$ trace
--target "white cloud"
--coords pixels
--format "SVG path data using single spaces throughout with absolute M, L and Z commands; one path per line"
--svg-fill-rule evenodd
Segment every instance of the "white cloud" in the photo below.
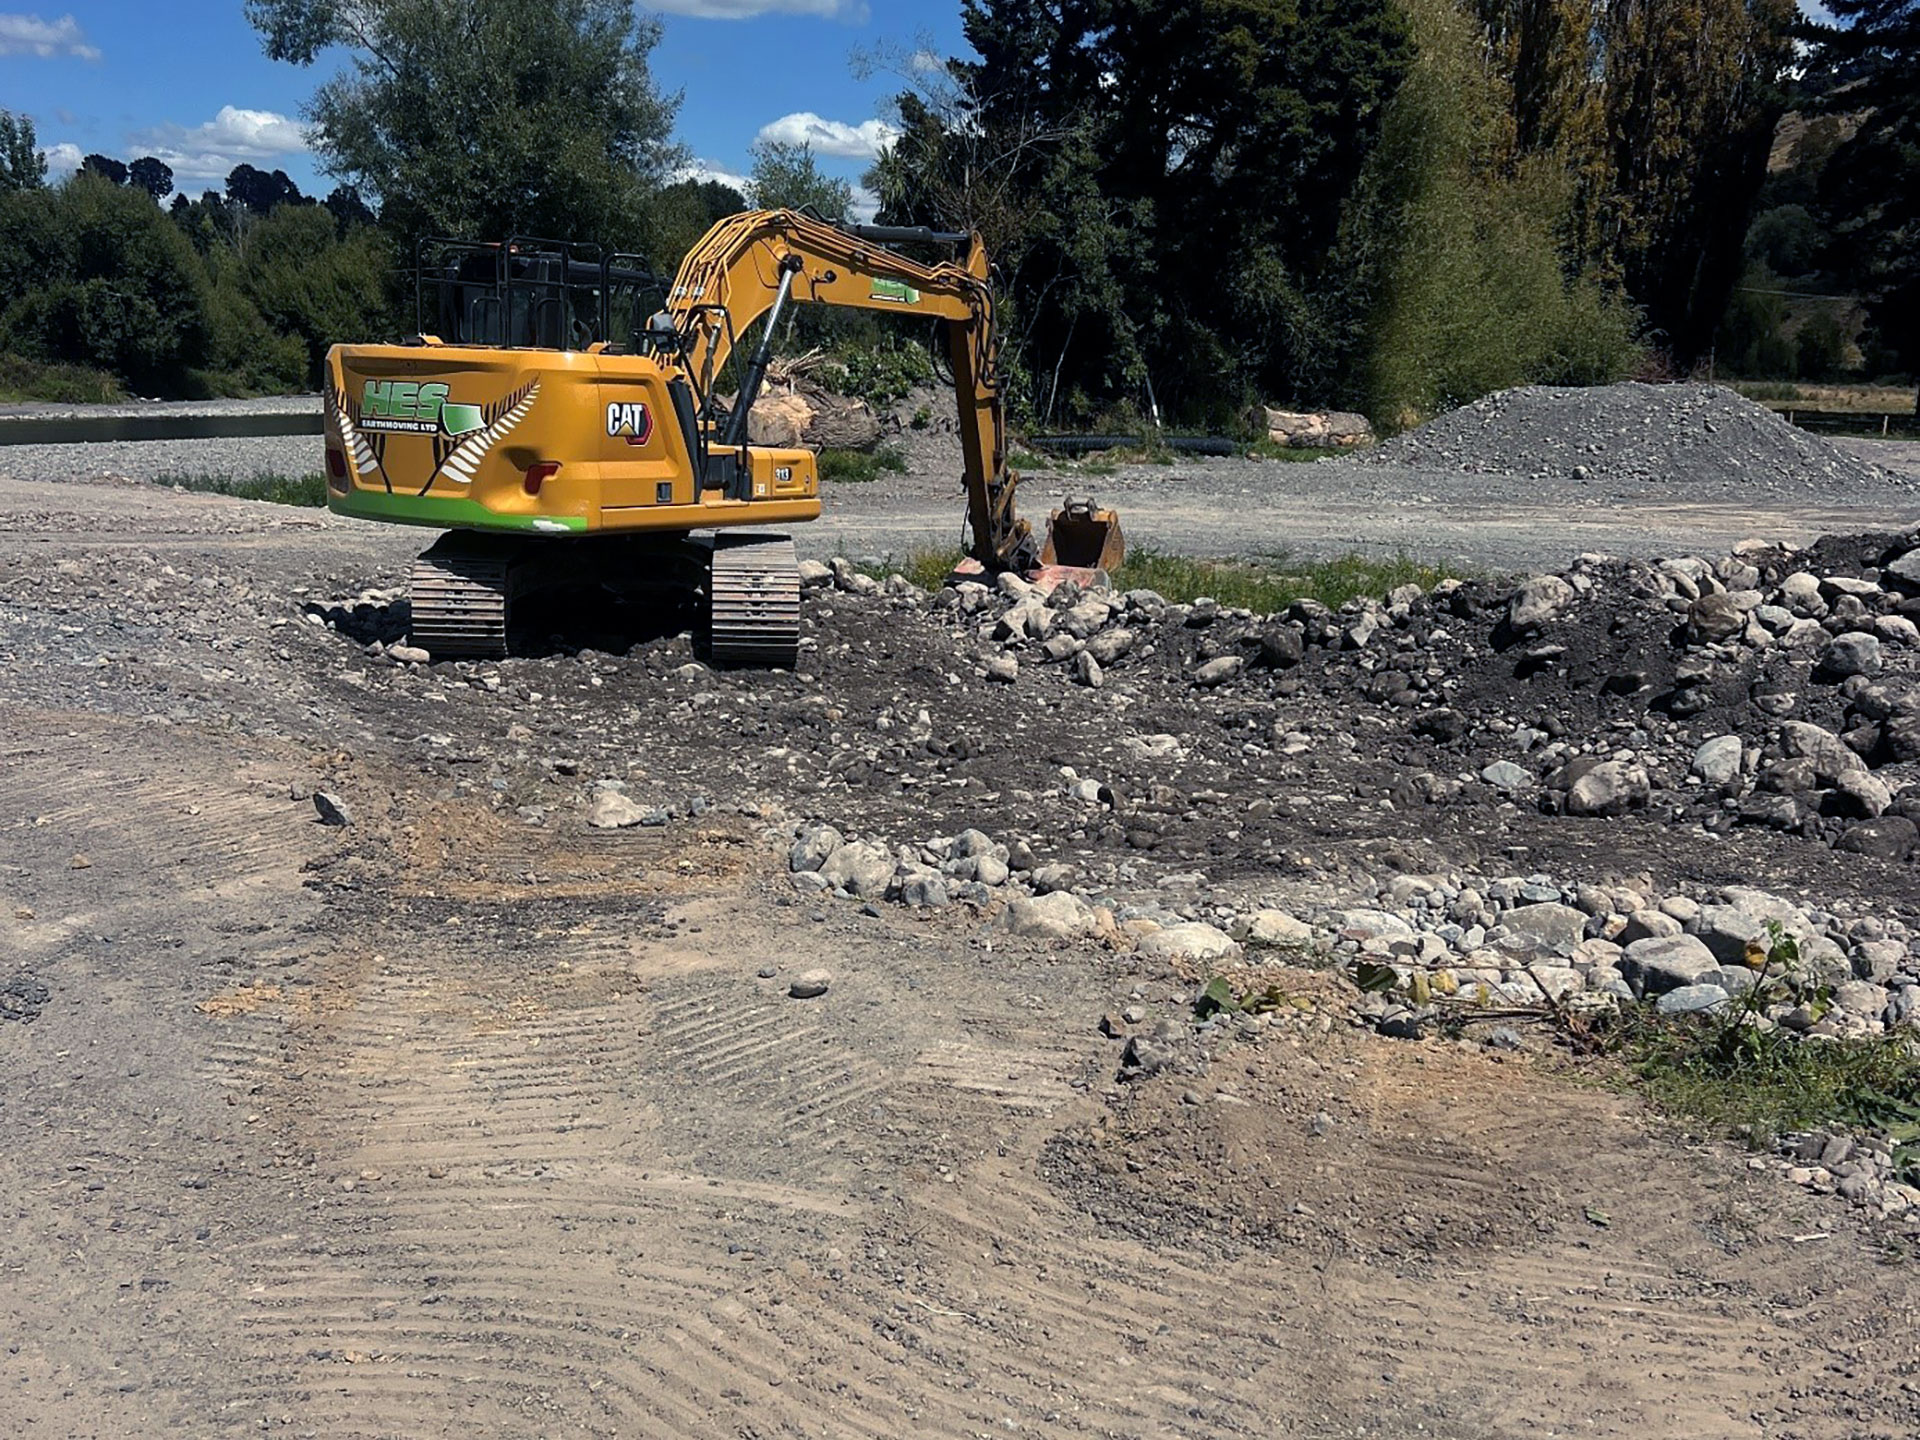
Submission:
M 757 137 L 758 141 L 810 146 L 814 153 L 858 159 L 872 159 L 899 137 L 900 131 L 883 120 L 870 119 L 854 125 L 828 120 L 810 112 L 797 112 L 780 118 L 762 127 Z
M 945 73 L 947 63 L 945 59 L 933 51 L 923 47 L 913 51 L 907 61 L 909 72 L 916 75 L 932 75 Z
M 650 8 L 661 12 L 699 18 L 725 20 L 747 19 L 767 14 L 788 14 L 839 20 L 862 25 L 871 17 L 867 0 L 651 0 Z
M 696 161 L 675 171 L 672 176 L 673 180 L 717 181 L 731 187 L 744 195 L 750 182 L 747 176 L 727 171 L 704 161 Z
M 101 51 L 88 42 L 78 22 L 70 14 L 53 21 L 42 20 L 37 14 L 0 13 L 0 55 L 29 55 L 41 58 L 69 57 L 92 61 L 101 59 Z
M 276 112 L 245 109 L 224 105 L 213 120 L 194 127 L 167 125 L 129 136 L 134 154 L 150 154 L 173 168 L 177 180 L 223 180 L 234 167 L 244 162 L 271 170 L 276 162 L 308 150 L 304 134 L 297 121 Z
M 861 224 L 871 223 L 876 217 L 879 207 L 879 198 L 876 192 L 863 187 L 855 186 L 852 190 L 851 201 L 847 218 Z
M 46 162 L 48 179 L 55 182 L 65 179 L 80 168 L 84 158 L 81 148 L 69 142 L 62 142 L 41 148 L 41 154 Z

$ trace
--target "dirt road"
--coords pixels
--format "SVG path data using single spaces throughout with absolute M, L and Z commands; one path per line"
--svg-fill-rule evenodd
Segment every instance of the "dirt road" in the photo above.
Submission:
M 0 1414 L 14 1435 L 427 1437 L 1529 1436 L 1905 1436 L 1920 1428 L 1915 1286 L 1849 1210 L 1662 1134 L 1631 1104 L 1539 1060 L 1441 1044 L 1407 1047 L 1304 1017 L 1221 1046 L 1204 1095 L 1173 1077 L 1121 1086 L 1098 1017 L 1134 1003 L 1154 1017 L 1182 1014 L 1192 987 L 1159 964 L 1113 950 L 1018 943 L 960 907 L 926 917 L 800 895 L 784 873 L 785 816 L 824 813 L 818 775 L 782 766 L 783 737 L 813 714 L 883 710 L 894 683 L 837 663 L 830 606 L 809 606 L 815 678 L 714 685 L 678 676 L 684 641 L 503 663 L 408 686 L 307 611 L 397 580 L 415 538 L 271 507 L 129 487 L 0 482 L 0 926 L 0 979 L 21 1002 L 0 1012 Z M 662 827 L 593 832 L 580 822 L 581 787 L 600 776 L 701 801 Z M 821 999 L 787 999 L 789 977 L 819 965 L 836 977 Z M 888 676 L 936 663 L 903 636 Z M 338 795 L 352 824 L 322 825 L 314 790 Z M 1012 802 L 976 783 L 952 792 L 978 808 Z

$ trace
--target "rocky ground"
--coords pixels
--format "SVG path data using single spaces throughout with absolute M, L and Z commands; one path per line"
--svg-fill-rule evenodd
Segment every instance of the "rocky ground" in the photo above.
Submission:
M 1920 1212 L 1873 1134 L 1793 1136 L 1782 1154 L 1684 1142 L 1555 1039 L 1563 1015 L 1648 997 L 1668 1009 L 1725 1010 L 1751 981 L 1748 947 L 1778 921 L 1834 1006 L 1767 1005 L 1762 1021 L 1825 1044 L 1913 1026 L 1916 984 L 1920 542 L 1905 521 L 1797 552 L 1766 543 L 1665 561 L 1544 558 L 1539 573 L 1265 617 L 1132 595 L 967 587 L 931 594 L 825 563 L 809 570 L 802 666 L 793 675 L 712 672 L 687 633 L 602 604 L 536 614 L 515 660 L 430 664 L 409 650 L 398 580 L 416 536 L 218 496 L 0 477 L 0 827 L 1 1326 L 10 1428 L 21 1435 L 939 1435 L 1907 1436 L 1920 1426 L 1911 1262 Z M 1213 978 L 1278 997 L 1268 1014 L 1195 1009 Z

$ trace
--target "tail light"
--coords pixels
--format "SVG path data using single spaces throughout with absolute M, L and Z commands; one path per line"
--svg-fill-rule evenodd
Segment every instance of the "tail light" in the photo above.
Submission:
M 530 496 L 538 496 L 544 482 L 556 474 L 561 467 L 559 462 L 538 462 L 526 469 L 524 480 L 524 490 Z
M 348 472 L 344 454 L 333 447 L 327 447 L 325 453 L 330 489 L 344 493 L 348 487 L 347 483 Z

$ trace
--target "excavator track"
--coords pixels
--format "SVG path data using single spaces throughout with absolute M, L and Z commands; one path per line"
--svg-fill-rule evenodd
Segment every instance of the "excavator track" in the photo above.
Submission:
M 784 535 L 722 535 L 715 536 L 710 576 L 710 652 L 715 664 L 748 667 L 793 668 L 798 659 L 800 581 L 792 538 Z
M 415 560 L 410 577 L 411 628 L 412 642 L 439 658 L 458 656 L 500 658 L 507 654 L 507 629 L 513 555 L 496 547 L 460 542 L 458 535 L 449 535 Z

